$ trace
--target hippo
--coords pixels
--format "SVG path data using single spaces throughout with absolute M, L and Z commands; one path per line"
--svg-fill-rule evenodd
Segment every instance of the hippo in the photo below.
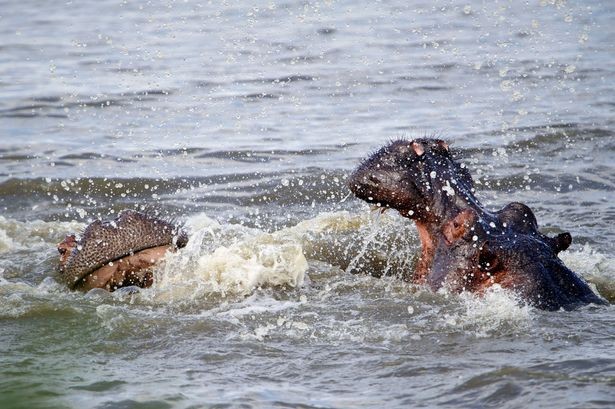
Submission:
M 144 288 L 151 286 L 153 282 L 152 267 L 163 259 L 168 251 L 174 251 L 187 245 L 188 237 L 186 233 L 177 223 L 160 218 L 152 214 L 129 210 L 123 210 L 114 221 L 106 221 L 96 220 L 85 228 L 79 239 L 73 234 L 67 236 L 57 247 L 60 254 L 59 273 L 59 280 L 71 289 L 87 291 L 94 288 L 101 288 L 112 291 L 122 287 L 133 286 Z
M 415 221 L 421 245 L 421 253 L 410 280 L 415 283 L 425 285 L 435 291 L 443 288 L 456 293 L 466 291 L 480 294 L 495 284 L 512 291 L 524 302 L 543 310 L 570 310 L 586 304 L 606 304 L 581 277 L 566 267 L 557 254 L 568 248 L 573 240 L 568 232 L 549 237 L 539 231 L 535 215 L 527 205 L 515 201 L 496 211 L 487 210 L 475 196 L 474 182 L 467 167 L 454 159 L 446 142 L 440 139 L 422 138 L 412 140 L 396 140 L 383 147 L 361 163 L 348 179 L 348 186 L 355 196 L 384 210 L 395 209 L 404 217 Z

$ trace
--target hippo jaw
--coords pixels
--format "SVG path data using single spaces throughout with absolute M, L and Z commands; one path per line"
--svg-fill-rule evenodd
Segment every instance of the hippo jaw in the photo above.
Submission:
M 122 286 L 131 285 L 146 287 L 152 285 L 152 274 L 148 269 L 162 259 L 168 250 L 172 251 L 185 246 L 188 239 L 186 233 L 173 223 L 152 215 L 131 210 L 124 210 L 114 221 L 104 222 L 97 220 L 85 228 L 78 241 L 74 234 L 68 236 L 58 246 L 60 257 L 60 280 L 73 289 L 105 288 L 111 291 Z
M 454 161 L 445 142 L 437 139 L 417 139 L 413 141 L 398 140 L 382 148 L 361 164 L 351 175 L 348 182 L 350 190 L 359 198 L 370 203 L 398 210 L 401 215 L 414 220 L 417 226 L 421 243 L 421 253 L 412 278 L 415 283 L 428 285 L 435 290 L 445 287 L 453 291 L 471 291 L 479 293 L 495 284 L 514 291 L 527 302 L 542 309 L 570 308 L 587 303 L 603 304 L 604 300 L 597 296 L 582 279 L 563 265 L 557 254 L 569 246 L 572 239 L 569 233 L 562 233 L 555 237 L 548 237 L 539 232 L 536 219 L 530 208 L 523 204 L 514 202 L 495 212 L 486 211 L 474 195 L 473 181 L 466 167 Z

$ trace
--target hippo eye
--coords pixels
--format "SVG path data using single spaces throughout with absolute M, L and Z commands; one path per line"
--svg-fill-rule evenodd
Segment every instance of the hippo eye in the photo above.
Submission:
M 453 221 L 453 227 L 457 229 L 458 228 L 460 227 L 459 223 L 455 221 L 454 223 Z

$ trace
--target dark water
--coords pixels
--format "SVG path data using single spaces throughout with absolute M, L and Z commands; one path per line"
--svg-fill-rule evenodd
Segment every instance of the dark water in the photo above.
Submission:
M 150 408 L 295 408 L 518 407 L 591 408 L 614 407 L 615 396 L 615 314 L 612 307 L 588 307 L 572 312 L 547 313 L 517 303 L 511 295 L 495 290 L 482 298 L 425 291 L 393 278 L 411 270 L 419 246 L 414 227 L 391 212 L 378 217 L 349 195 L 344 179 L 361 158 L 392 138 L 439 135 L 456 147 L 477 180 L 481 199 L 492 208 L 517 199 L 534 208 L 544 232 L 572 231 L 575 243 L 561 258 L 615 302 L 614 240 L 615 202 L 615 6 L 610 2 L 531 1 L 527 2 L 267 2 L 254 6 L 212 2 L 44 2 L 23 0 L 0 4 L 0 407 Z M 151 206 L 185 221 L 192 237 L 188 247 L 157 270 L 155 287 L 139 293 L 71 293 L 54 281 L 55 244 L 96 217 L 112 217 L 119 209 Z

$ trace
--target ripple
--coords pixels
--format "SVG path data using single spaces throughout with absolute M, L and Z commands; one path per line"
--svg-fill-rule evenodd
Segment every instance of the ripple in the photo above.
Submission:
M 103 392 L 112 391 L 128 383 L 120 380 L 110 380 L 108 381 L 101 381 L 88 384 L 71 386 L 71 389 L 88 391 L 93 392 Z

